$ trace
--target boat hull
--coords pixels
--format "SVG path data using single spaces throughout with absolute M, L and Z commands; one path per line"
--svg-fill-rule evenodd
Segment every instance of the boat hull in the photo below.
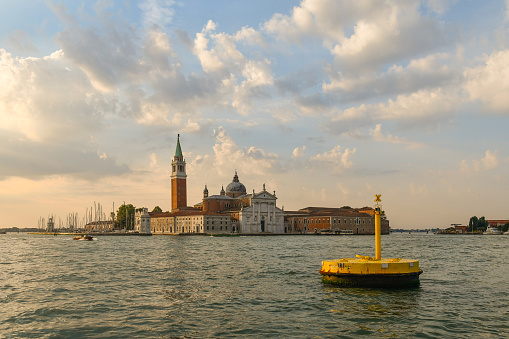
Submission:
M 385 288 L 400 288 L 415 287 L 420 284 L 419 276 L 422 272 L 422 270 L 416 271 L 418 272 L 383 274 L 380 273 L 376 274 L 359 274 L 320 272 L 322 275 L 322 282 L 341 286 L 358 287 Z

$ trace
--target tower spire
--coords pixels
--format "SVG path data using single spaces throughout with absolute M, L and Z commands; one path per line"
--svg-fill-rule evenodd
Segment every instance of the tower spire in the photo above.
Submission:
M 180 139 L 179 141 L 180 134 L 178 134 L 178 136 L 176 148 L 175 153 L 175 157 L 183 158 L 183 156 L 180 144 Z

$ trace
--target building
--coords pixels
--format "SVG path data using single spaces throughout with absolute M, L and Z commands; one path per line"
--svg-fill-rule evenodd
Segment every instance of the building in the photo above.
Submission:
M 271 193 L 267 191 L 264 183 L 262 191 L 256 193 L 254 189 L 252 194 L 248 194 L 245 186 L 240 181 L 236 170 L 231 183 L 227 185 L 226 190 L 222 187 L 218 195 L 210 195 L 206 184 L 203 193 L 203 200 L 192 206 L 187 206 L 187 183 L 186 164 L 180 143 L 180 136 L 178 135 L 176 150 L 172 161 L 171 188 L 172 208 L 170 213 L 148 213 L 149 217 L 148 226 L 152 234 L 207 233 L 285 233 L 283 210 L 277 207 L 276 202 L 277 198 L 275 191 Z M 142 225 L 144 211 L 135 214 L 135 225 Z
M 296 211 L 291 211 L 285 212 L 285 220 L 286 228 L 292 233 L 322 233 L 345 234 L 375 234 L 374 223 L 374 208 L 366 207 L 356 209 L 350 208 L 307 207 Z M 383 217 L 381 221 L 382 234 L 390 234 L 389 221 Z
M 172 211 L 187 207 L 187 192 L 186 177 L 187 179 L 186 170 L 186 164 L 182 152 L 179 139 L 180 135 L 178 135 L 177 144 L 175 154 L 171 166 L 172 171 L 171 177 Z
M 151 229 L 150 216 L 147 208 L 139 208 L 135 210 L 135 220 L 134 231 L 140 233 L 151 233 Z
M 286 212 L 277 206 L 277 197 L 275 191 L 271 192 L 267 191 L 264 183 L 261 191 L 248 194 L 245 185 L 240 182 L 239 177 L 236 170 L 231 182 L 226 187 L 222 186 L 219 194 L 210 195 L 206 184 L 204 188 L 202 200 L 192 206 L 187 206 L 187 183 L 186 164 L 180 144 L 180 135 L 178 135 L 176 148 L 171 167 L 171 189 L 172 207 L 171 212 L 161 213 L 150 213 L 144 208 L 135 214 L 135 229 L 142 233 L 141 228 L 154 234 L 209 233 L 275 234 L 294 233 L 327 233 L 360 234 L 374 234 L 374 208 L 366 207 L 357 209 L 340 208 L 309 207 L 296 211 Z M 383 215 L 382 222 L 382 233 L 389 234 L 389 223 Z
M 95 221 L 88 223 L 84 226 L 84 230 L 88 232 L 112 232 L 114 228 L 114 221 L 112 220 L 106 220 L 102 221 Z
M 502 226 L 508 223 L 509 223 L 509 220 L 505 219 L 501 219 L 497 220 L 486 220 L 486 221 L 489 225 L 489 226 L 493 227 L 497 227 Z

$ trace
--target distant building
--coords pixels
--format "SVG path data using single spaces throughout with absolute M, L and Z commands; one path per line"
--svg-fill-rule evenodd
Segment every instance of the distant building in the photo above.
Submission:
M 135 232 L 144 233 L 151 233 L 151 229 L 150 216 L 147 208 L 140 208 L 135 210 L 135 221 L 134 230 Z
M 85 225 L 84 229 L 89 232 L 112 232 L 114 227 L 114 223 L 113 220 L 108 220 L 104 221 L 97 221 L 91 222 Z
M 488 226 L 495 227 L 502 226 L 508 223 L 509 223 L 509 220 L 506 220 L 502 219 L 500 220 L 486 220 L 486 222 L 490 225 Z
M 455 228 L 456 233 L 462 234 L 467 233 L 467 230 L 468 226 L 458 225 L 454 225 L 454 230 Z
M 171 189 L 172 209 L 170 213 L 148 213 L 150 217 L 150 229 L 153 234 L 196 233 L 284 233 L 284 211 L 276 206 L 276 192 L 270 193 L 266 190 L 264 183 L 262 191 L 257 193 L 247 194 L 245 186 L 240 182 L 236 170 L 232 181 L 226 188 L 222 187 L 218 195 L 210 195 L 206 184 L 204 189 L 202 201 L 192 206 L 187 206 L 187 182 L 186 165 L 180 143 L 180 138 L 178 135 L 176 151 L 172 161 Z
M 227 185 L 225 190 L 223 185 L 218 195 L 210 195 L 206 184 L 204 188 L 202 201 L 192 206 L 187 206 L 187 183 L 186 164 L 180 144 L 180 138 L 178 134 L 176 150 L 171 165 L 171 189 L 172 207 L 171 212 L 161 213 L 149 213 L 145 208 L 136 213 L 136 230 L 141 229 L 145 219 L 145 230 L 149 229 L 152 234 L 207 233 L 279 234 L 290 233 L 332 233 L 355 234 L 374 234 L 374 208 L 366 207 L 356 209 L 344 208 L 309 207 L 295 211 L 286 212 L 277 206 L 276 192 L 267 191 L 264 183 L 261 191 L 248 194 L 245 185 L 240 182 L 236 170 L 231 183 Z M 382 217 L 382 234 L 389 234 L 389 221 Z
M 355 209 L 349 208 L 306 207 L 297 211 L 289 211 L 285 212 L 285 222 L 290 232 L 295 233 L 324 233 L 347 234 L 374 234 L 374 211 L 371 207 L 366 207 Z M 381 228 L 382 234 L 389 234 L 390 230 L 389 221 L 384 218 L 381 221 Z
M 54 232 L 55 230 L 54 226 L 54 222 L 53 217 L 49 217 L 48 219 L 46 231 L 49 232 Z

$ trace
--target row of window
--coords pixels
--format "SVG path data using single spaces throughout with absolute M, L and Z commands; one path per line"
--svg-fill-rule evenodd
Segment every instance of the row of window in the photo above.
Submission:
M 297 219 L 298 224 L 299 223 L 309 224 L 314 224 L 325 223 L 330 224 L 330 219 L 326 218 L 323 219 Z M 359 224 L 364 224 L 366 223 L 366 218 L 356 218 L 354 219 L 349 219 L 350 224 L 354 223 L 358 225 Z M 341 224 L 341 219 L 333 219 L 333 223 L 336 224 Z M 345 218 L 343 223 L 347 224 L 349 220 Z M 371 219 L 367 219 L 368 220 L 368 224 L 371 224 Z

